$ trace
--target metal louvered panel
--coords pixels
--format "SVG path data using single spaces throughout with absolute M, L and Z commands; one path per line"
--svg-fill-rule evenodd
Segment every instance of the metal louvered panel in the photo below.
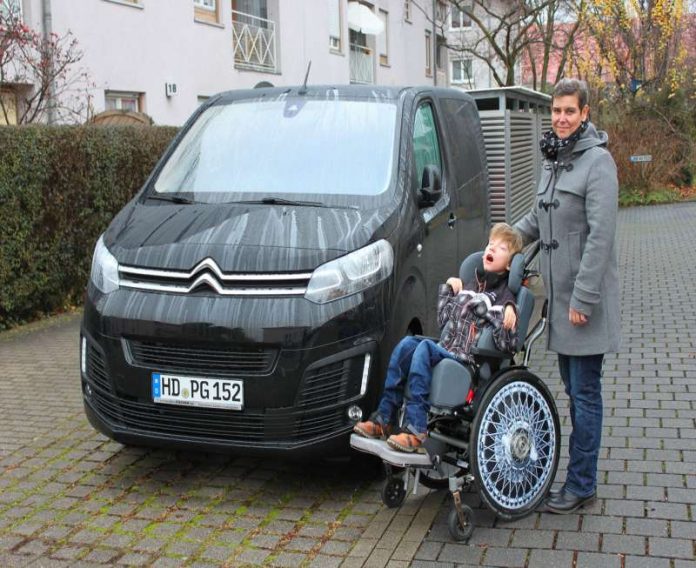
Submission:
M 533 204 L 542 164 L 538 142 L 543 132 L 550 128 L 550 96 L 519 86 L 512 86 L 469 91 L 470 95 L 476 100 L 486 147 L 490 190 L 489 197 L 492 222 L 503 222 L 514 223 L 527 213 Z
M 506 111 L 510 132 L 509 148 L 510 152 L 510 173 L 508 187 L 509 198 L 506 221 L 513 224 L 528 212 L 533 202 L 536 185 L 535 154 L 536 116 L 529 112 L 511 111 Z
M 480 111 L 480 117 L 487 157 L 489 180 L 489 198 L 491 219 L 492 223 L 506 221 L 507 201 L 506 187 L 508 175 L 507 168 L 508 164 L 507 157 L 508 142 L 507 138 L 506 117 L 504 112 L 494 111 Z

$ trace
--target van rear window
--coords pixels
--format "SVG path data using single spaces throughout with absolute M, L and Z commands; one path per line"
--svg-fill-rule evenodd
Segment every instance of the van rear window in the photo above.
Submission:
M 222 201 L 220 194 L 264 194 L 379 195 L 388 188 L 393 168 L 397 106 L 392 102 L 341 100 L 309 100 L 298 97 L 266 101 L 244 100 L 209 108 L 194 123 L 164 166 L 155 184 L 155 191 L 163 193 L 184 193 L 199 201 Z

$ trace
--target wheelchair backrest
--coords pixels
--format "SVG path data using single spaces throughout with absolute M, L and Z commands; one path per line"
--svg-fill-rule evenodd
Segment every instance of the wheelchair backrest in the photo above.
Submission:
M 508 280 L 508 286 L 513 295 L 515 296 L 518 314 L 518 328 L 519 346 L 521 347 L 526 337 L 529 324 L 534 306 L 534 297 L 530 290 L 523 285 L 525 266 L 525 257 L 521 252 L 514 255 L 510 265 L 510 270 Z M 465 283 L 469 283 L 476 280 L 476 271 L 483 272 L 483 256 L 484 250 L 470 254 L 461 264 L 459 274 L 461 280 Z

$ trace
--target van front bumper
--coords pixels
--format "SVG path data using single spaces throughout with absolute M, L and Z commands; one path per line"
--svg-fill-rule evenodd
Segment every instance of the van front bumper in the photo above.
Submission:
M 348 435 L 354 423 L 347 411 L 357 406 L 365 415 L 374 405 L 381 386 L 379 345 L 384 333 L 384 314 L 375 310 L 380 301 L 358 297 L 334 302 L 332 306 L 316 306 L 300 298 L 276 300 L 197 297 L 178 298 L 184 305 L 175 317 L 163 318 L 156 305 L 164 300 L 161 295 L 120 290 L 106 297 L 90 287 L 82 327 L 82 387 L 85 411 L 90 423 L 103 434 L 124 444 L 240 453 L 309 454 L 348 453 Z M 237 410 L 154 403 L 152 393 L 152 373 L 241 380 L 244 384 L 244 406 Z M 234 321 L 246 321 L 243 329 L 216 320 L 232 312 L 236 314 Z M 286 312 L 266 320 L 269 300 Z M 299 325 L 287 326 L 289 316 Z M 207 314 L 208 321 L 202 321 L 201 314 Z

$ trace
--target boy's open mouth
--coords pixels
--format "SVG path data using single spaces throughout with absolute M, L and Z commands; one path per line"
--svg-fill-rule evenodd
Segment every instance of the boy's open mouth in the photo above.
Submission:
M 485 260 L 490 263 L 494 261 L 494 258 L 492 254 L 490 253 L 485 256 Z

